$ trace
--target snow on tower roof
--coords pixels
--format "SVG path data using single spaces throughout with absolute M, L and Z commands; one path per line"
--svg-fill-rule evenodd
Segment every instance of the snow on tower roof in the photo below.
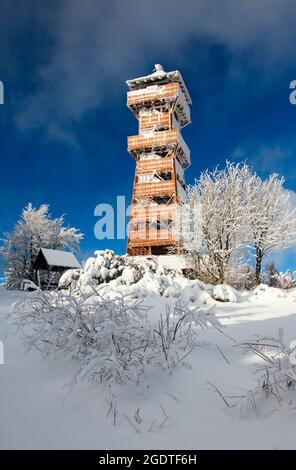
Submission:
M 160 64 L 156 64 L 153 72 L 149 75 L 129 80 L 126 81 L 127 84 L 130 90 L 135 90 L 143 88 L 152 84 L 163 84 L 173 82 L 178 82 L 185 96 L 187 103 L 190 104 L 192 103 L 191 98 L 188 91 L 181 74 L 178 70 L 169 72 L 165 72 L 163 68 Z
M 45 259 L 49 266 L 57 266 L 71 268 L 81 268 L 81 266 L 74 254 L 71 252 L 69 252 L 58 250 L 41 248 L 40 250 L 44 256 Z

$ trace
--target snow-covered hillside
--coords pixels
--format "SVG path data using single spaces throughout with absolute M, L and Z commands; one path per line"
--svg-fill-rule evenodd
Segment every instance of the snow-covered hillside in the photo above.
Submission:
M 272 449 L 295 448 L 296 394 L 283 403 L 270 399 L 256 410 L 251 411 L 244 416 L 239 416 L 236 408 L 228 408 L 215 388 L 225 397 L 241 396 L 255 387 L 253 372 L 260 361 L 255 354 L 244 354 L 235 344 L 256 335 L 272 335 L 280 328 L 284 328 L 284 336 L 287 343 L 296 338 L 296 295 L 262 286 L 251 292 L 242 292 L 236 297 L 237 302 L 221 302 L 213 300 L 211 288 L 204 287 L 196 281 L 188 281 L 180 277 L 162 277 L 163 289 L 159 294 L 159 276 L 157 283 L 153 274 L 146 273 L 138 283 L 136 292 L 144 298 L 144 304 L 151 307 L 149 314 L 156 319 L 164 312 L 167 304 L 173 305 L 180 296 L 193 304 L 197 302 L 214 306 L 218 318 L 225 327 L 224 334 L 212 328 L 199 333 L 199 341 L 212 343 L 195 348 L 187 360 L 187 367 L 180 366 L 171 374 L 161 371 L 153 373 L 137 385 L 133 384 L 112 386 L 112 390 L 106 385 L 85 383 L 76 385 L 68 396 L 64 386 L 70 382 L 76 370 L 76 364 L 70 360 L 52 357 L 44 361 L 36 350 L 26 354 L 19 332 L 15 333 L 11 326 L 6 336 L 7 326 L 5 317 L 12 303 L 27 294 L 19 292 L 10 292 L 0 287 L 1 338 L 4 344 L 5 362 L 0 368 L 0 414 L 1 418 L 0 448 L 62 448 L 131 449 L 136 448 L 201 449 L 254 448 Z M 124 289 L 136 288 L 126 282 Z M 226 398 L 232 404 L 237 398 Z M 122 288 L 123 283 L 117 282 L 117 288 Z M 219 289 L 216 295 L 223 295 Z

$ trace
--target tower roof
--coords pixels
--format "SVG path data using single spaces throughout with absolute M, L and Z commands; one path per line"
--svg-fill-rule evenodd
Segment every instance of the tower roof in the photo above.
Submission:
M 153 73 L 149 74 L 149 75 L 129 80 L 126 81 L 127 84 L 130 90 L 136 90 L 144 88 L 153 84 L 164 84 L 172 82 L 178 82 L 185 96 L 187 103 L 190 104 L 192 103 L 191 98 L 188 91 L 181 74 L 178 70 L 169 72 L 165 72 L 163 68 L 160 64 L 156 64 Z

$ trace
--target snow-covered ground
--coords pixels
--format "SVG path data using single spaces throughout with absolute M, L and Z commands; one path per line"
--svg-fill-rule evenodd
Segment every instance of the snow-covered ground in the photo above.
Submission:
M 223 401 L 208 382 L 214 384 L 224 396 L 241 395 L 243 390 L 254 388 L 253 372 L 258 359 L 254 354 L 243 355 L 231 339 L 212 328 L 200 334 L 199 339 L 213 342 L 211 346 L 196 348 L 188 359 L 192 368 L 180 367 L 170 375 L 163 372 L 156 373 L 139 385 L 113 388 L 118 413 L 114 427 L 112 412 L 107 417 L 109 396 L 108 387 L 92 384 L 78 384 L 67 397 L 64 385 L 69 383 L 76 369 L 75 363 L 60 359 L 43 360 L 37 350 L 26 354 L 19 333 L 8 332 L 6 337 L 7 324 L 4 320 L 0 326 L 1 338 L 4 344 L 5 362 L 0 368 L 0 449 L 70 448 L 121 449 L 258 449 L 295 449 L 296 408 L 281 406 L 275 403 L 274 412 L 268 415 L 251 413 L 243 418 L 238 416 L 235 410 L 227 408 Z M 278 290 L 268 289 L 254 293 L 243 293 L 238 303 L 216 303 L 217 316 L 226 327 L 225 333 L 236 340 L 243 340 L 257 334 L 273 334 L 279 328 L 284 328 L 287 342 L 296 338 L 296 303 L 291 295 L 287 295 Z M 24 295 L 20 292 L 8 292 L 2 287 L 0 291 L 0 316 L 3 321 L 12 302 Z M 168 299 L 163 297 L 154 298 L 152 315 L 163 312 Z M 133 418 L 138 409 L 138 420 Z M 218 346 L 227 360 L 219 353 Z M 149 297 L 144 301 L 149 304 Z

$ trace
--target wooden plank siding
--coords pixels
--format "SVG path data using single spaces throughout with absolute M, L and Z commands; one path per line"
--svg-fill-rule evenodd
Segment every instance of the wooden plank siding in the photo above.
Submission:
M 150 114 L 140 116 L 139 119 L 139 127 L 141 134 L 146 130 L 153 129 L 163 128 L 164 127 L 169 128 L 170 126 L 170 114 L 169 112 L 157 113 L 151 113 L 153 112 L 149 113 Z
M 179 132 L 176 128 L 171 130 L 152 133 L 150 134 L 152 135 L 144 134 L 133 136 L 128 137 L 128 151 L 143 149 L 148 149 L 166 146 L 170 146 L 171 145 L 176 146 L 181 140 L 179 136 Z
M 168 157 L 150 160 L 138 160 L 137 163 L 136 172 L 137 170 L 137 175 L 142 174 L 150 173 L 154 171 L 172 171 L 174 168 L 173 156 L 169 157 Z
M 170 181 L 165 181 L 146 183 L 136 183 L 134 189 L 134 196 L 154 196 L 167 195 L 174 194 L 175 192 L 175 184 L 174 180 L 168 180 Z
M 132 206 L 132 217 L 133 221 L 138 222 L 147 220 L 167 220 L 171 218 L 175 215 L 177 206 L 174 204 L 162 205 L 158 205 L 152 206 L 152 205 L 144 207 Z
M 178 241 L 171 237 L 164 236 L 166 237 L 162 238 L 161 237 L 158 230 L 158 234 L 155 234 L 155 238 L 149 237 L 148 237 L 144 234 L 143 233 L 143 237 L 139 239 L 133 238 L 133 232 L 130 232 L 129 242 L 129 246 L 132 247 L 139 247 L 144 246 L 142 247 L 153 246 L 165 246 L 178 245 Z M 139 232 L 134 232 L 136 233 L 138 234 Z
M 179 91 L 179 83 L 170 83 L 168 84 L 151 86 L 141 90 L 131 91 L 127 93 L 127 106 L 129 107 L 147 102 L 150 103 L 154 101 L 165 100 L 173 100 L 177 98 Z

